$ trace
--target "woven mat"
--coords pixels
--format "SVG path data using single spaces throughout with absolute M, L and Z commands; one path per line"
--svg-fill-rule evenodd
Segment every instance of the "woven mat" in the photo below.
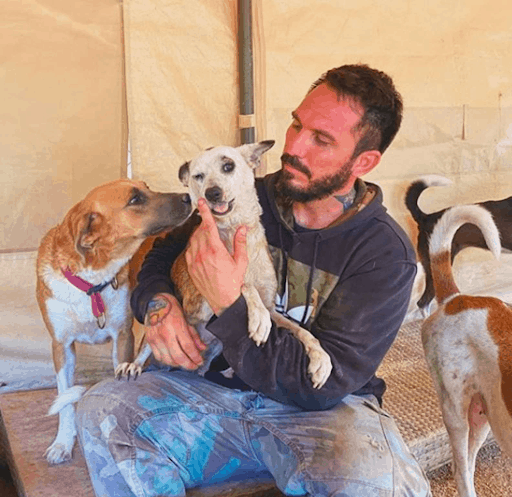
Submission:
M 388 388 L 384 396 L 384 409 L 392 415 L 397 423 L 401 433 L 410 449 L 426 472 L 444 465 L 451 460 L 451 453 L 447 434 L 444 426 L 436 392 L 428 371 L 421 342 L 421 321 L 413 321 L 402 326 L 394 343 L 381 365 L 377 374 L 386 380 Z M 492 440 L 491 435 L 486 443 Z

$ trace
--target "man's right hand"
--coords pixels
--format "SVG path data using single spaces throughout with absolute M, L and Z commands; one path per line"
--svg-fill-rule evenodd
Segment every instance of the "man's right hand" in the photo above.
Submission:
M 201 340 L 195 329 L 187 323 L 180 305 L 176 298 L 169 294 L 160 293 L 156 295 L 149 304 L 145 319 L 145 326 L 147 327 L 146 338 L 156 359 L 165 364 L 190 370 L 195 370 L 204 362 L 201 353 L 208 347 Z

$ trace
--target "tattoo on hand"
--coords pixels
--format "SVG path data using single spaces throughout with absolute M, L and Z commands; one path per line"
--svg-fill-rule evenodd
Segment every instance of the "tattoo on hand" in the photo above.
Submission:
M 169 312 L 171 308 L 171 304 L 167 300 L 163 298 L 155 297 L 149 302 L 148 307 L 145 318 L 145 324 L 148 325 L 153 326 L 162 321 Z

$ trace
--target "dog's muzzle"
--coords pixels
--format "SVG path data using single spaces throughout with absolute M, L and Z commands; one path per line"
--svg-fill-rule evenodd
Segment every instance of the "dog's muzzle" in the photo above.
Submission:
M 234 199 L 228 202 L 219 202 L 212 205 L 210 205 L 211 212 L 216 216 L 223 216 L 227 214 L 232 211 L 234 202 Z
M 219 216 L 223 216 L 227 214 L 231 211 L 233 207 L 234 199 L 230 201 L 223 201 L 224 191 L 218 186 L 214 186 L 209 188 L 205 192 L 205 197 L 209 204 L 211 210 L 213 215 Z

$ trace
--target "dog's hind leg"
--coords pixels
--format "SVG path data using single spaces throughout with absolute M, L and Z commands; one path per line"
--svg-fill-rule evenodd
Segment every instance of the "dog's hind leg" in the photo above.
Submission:
M 72 451 L 76 437 L 75 414 L 75 408 L 73 404 L 68 404 L 59 411 L 59 422 L 57 436 L 45 453 L 45 457 L 50 464 L 58 464 L 66 461 L 72 459 Z M 74 343 L 72 343 L 67 347 L 54 340 L 52 344 L 52 349 L 57 378 L 57 387 L 59 396 L 72 387 L 74 382 L 74 378 L 76 358 Z
M 476 461 L 476 457 L 480 448 L 484 442 L 490 430 L 490 426 L 487 419 L 486 412 L 487 411 L 483 397 L 479 394 L 476 394 L 472 397 L 468 411 L 469 429 L 468 464 L 472 474 L 474 474 Z
M 460 398 L 454 402 L 455 399 L 449 399 L 446 391 L 441 398 L 441 403 L 443 418 L 449 437 L 453 458 L 452 465 L 454 478 L 460 497 L 477 497 L 474 487 L 474 464 L 471 463 L 469 446 L 470 428 L 468 418 L 468 409 L 463 407 L 462 392 Z

